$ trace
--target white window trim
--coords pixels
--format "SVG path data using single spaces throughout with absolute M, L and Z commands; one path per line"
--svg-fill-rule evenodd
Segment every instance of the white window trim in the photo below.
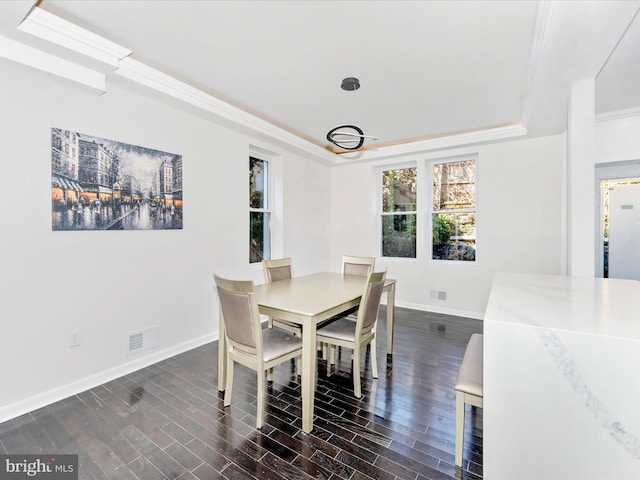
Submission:
M 420 259 L 422 249 L 420 240 L 423 230 L 419 222 L 421 207 L 421 200 L 420 196 L 421 188 L 421 169 L 417 161 L 410 161 L 396 164 L 387 164 L 379 166 L 376 177 L 377 188 L 376 201 L 377 233 L 375 237 L 377 240 L 376 251 L 377 260 L 385 262 L 414 263 Z M 383 194 L 383 176 L 385 171 L 406 169 L 408 168 L 416 168 L 416 210 L 409 212 L 401 212 L 405 214 L 415 214 L 417 223 L 416 228 L 416 257 L 393 257 L 383 256 L 382 233 L 382 217 L 389 215 L 396 215 L 400 213 L 383 212 L 383 204 L 382 200 Z
M 280 258 L 284 256 L 283 252 L 284 240 L 284 223 L 283 216 L 284 208 L 283 167 L 284 163 L 282 154 L 278 153 L 268 145 L 251 144 L 249 147 L 248 157 L 252 157 L 269 162 L 269 176 L 267 180 L 268 190 L 268 207 L 270 214 L 270 236 L 271 258 Z M 247 264 L 251 270 L 263 270 L 262 262 L 253 263 L 249 263 L 247 258 Z M 250 233 L 247 229 L 247 238 L 249 238 Z
M 480 238 L 479 229 L 479 164 L 479 155 L 476 153 L 472 153 L 446 157 L 427 159 L 425 163 L 426 171 L 426 181 L 428 196 L 426 203 L 425 225 L 427 229 L 425 233 L 425 253 L 426 263 L 436 265 L 464 265 L 468 267 L 479 265 Z M 433 165 L 438 164 L 459 162 L 466 160 L 475 160 L 475 210 L 459 210 L 451 211 L 452 213 L 472 211 L 475 211 L 476 232 L 475 247 L 476 252 L 474 261 L 463 261 L 436 259 L 432 259 L 433 245 L 433 227 L 432 223 L 433 209 Z

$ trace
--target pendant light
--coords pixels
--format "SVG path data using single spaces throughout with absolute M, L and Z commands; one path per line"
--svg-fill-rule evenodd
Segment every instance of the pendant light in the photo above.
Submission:
M 342 124 L 330 129 L 326 136 L 327 140 L 342 149 L 349 150 L 357 150 L 363 146 L 365 140 L 376 140 L 379 138 L 373 136 L 365 135 L 362 129 L 356 125 L 352 124 Z M 352 77 L 347 77 L 342 80 L 341 87 L 343 90 L 353 92 L 360 88 L 360 82 L 358 78 Z

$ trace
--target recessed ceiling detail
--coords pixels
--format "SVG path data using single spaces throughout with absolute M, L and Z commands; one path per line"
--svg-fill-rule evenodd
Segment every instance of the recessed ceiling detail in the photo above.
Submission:
M 637 108 L 637 38 L 640 0 L 583 2 L 523 0 L 516 2 L 475 1 L 413 2 L 343 0 L 339 18 L 331 1 L 288 2 L 253 0 L 230 2 L 184 0 L 180 2 L 155 2 L 152 22 L 146 2 L 42 0 L 35 2 L 0 2 L 0 61 L 14 61 L 70 80 L 91 91 L 104 92 L 107 78 L 122 82 L 132 81 L 196 107 L 232 128 L 327 163 L 377 159 L 516 137 L 560 134 L 566 130 L 569 92 L 574 81 L 596 76 L 596 113 Z M 343 97 L 358 97 L 358 118 L 351 118 L 335 97 L 335 80 L 344 77 L 345 63 L 366 83 L 364 89 L 355 75 L 344 78 Z

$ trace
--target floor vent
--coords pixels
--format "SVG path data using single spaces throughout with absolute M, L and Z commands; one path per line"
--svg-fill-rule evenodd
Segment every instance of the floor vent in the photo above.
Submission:
M 131 332 L 128 336 L 127 341 L 127 354 L 132 354 L 148 350 L 158 345 L 158 326 L 135 332 Z
M 430 324 L 430 328 L 439 332 L 446 332 L 446 325 L 443 323 L 436 321 L 431 321 Z

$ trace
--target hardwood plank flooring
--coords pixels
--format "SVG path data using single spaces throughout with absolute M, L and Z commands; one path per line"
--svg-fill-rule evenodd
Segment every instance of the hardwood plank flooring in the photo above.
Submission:
M 301 432 L 300 383 L 289 363 L 275 369 L 273 383 L 268 383 L 265 425 L 261 430 L 255 430 L 256 398 L 256 373 L 236 365 L 232 406 L 224 408 L 221 394 L 217 391 L 217 342 L 213 342 L 11 420 L 0 424 L 0 453 L 79 454 L 79 479 L 328 479 L 433 480 L 456 479 L 478 479 L 482 477 L 482 410 L 467 406 L 463 468 L 454 466 L 455 420 L 455 378 L 471 333 L 482 333 L 482 321 L 397 307 L 393 359 L 386 359 L 385 306 L 381 307 L 377 344 L 380 379 L 372 380 L 368 353 L 363 361 L 362 399 L 353 398 L 350 352 L 342 350 L 335 374 L 326 376 L 326 362 L 319 360 L 313 433 Z

